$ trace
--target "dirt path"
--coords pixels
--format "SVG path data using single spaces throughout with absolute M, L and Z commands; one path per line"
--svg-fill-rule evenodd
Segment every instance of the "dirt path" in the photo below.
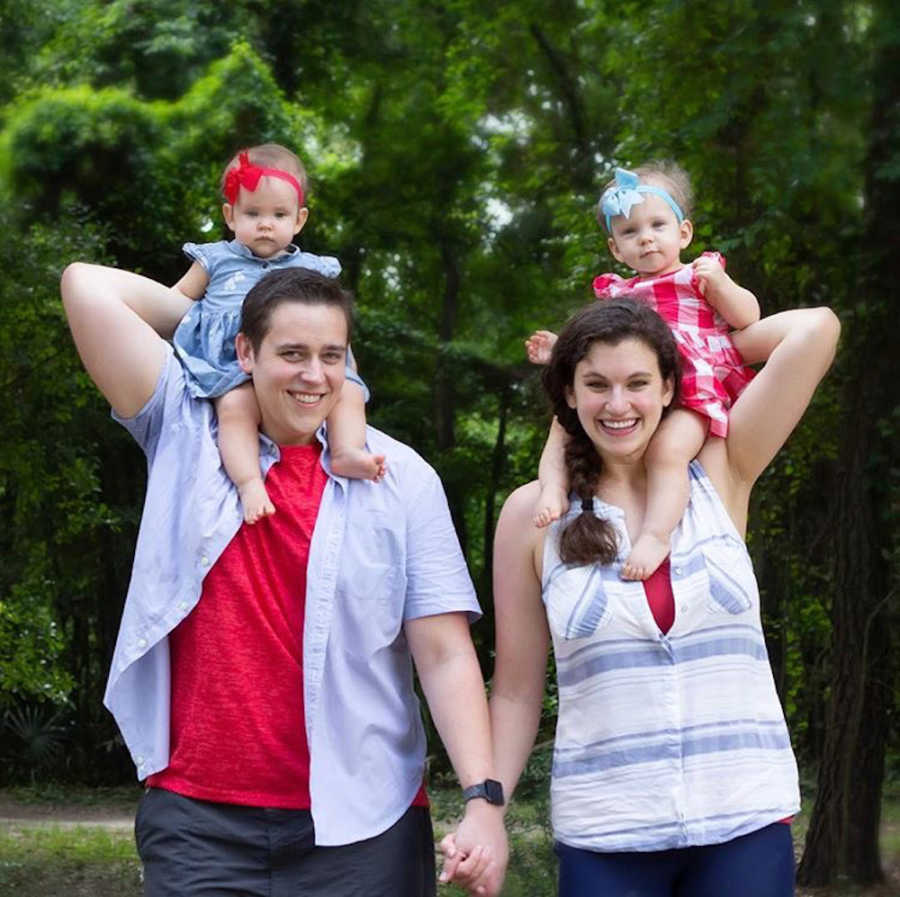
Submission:
M 135 808 L 122 803 L 100 804 L 81 804 L 28 803 L 17 800 L 7 793 L 0 790 L 0 825 L 4 828 L 28 828 L 49 825 L 65 828 L 71 828 L 79 826 L 90 826 L 107 828 L 115 830 L 129 830 L 133 829 Z

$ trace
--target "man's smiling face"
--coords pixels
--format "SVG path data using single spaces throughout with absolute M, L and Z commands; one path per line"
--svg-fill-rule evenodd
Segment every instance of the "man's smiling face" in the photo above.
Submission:
M 331 305 L 282 300 L 270 315 L 268 329 L 256 351 L 242 333 L 238 335 L 237 350 L 242 369 L 250 374 L 261 413 L 262 429 L 277 445 L 311 444 L 319 427 L 335 406 L 345 379 L 345 363 L 347 348 L 347 320 L 341 308 Z

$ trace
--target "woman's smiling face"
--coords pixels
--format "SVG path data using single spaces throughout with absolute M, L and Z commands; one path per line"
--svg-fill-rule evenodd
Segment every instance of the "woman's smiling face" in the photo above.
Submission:
M 573 383 L 566 391 L 567 404 L 576 411 L 582 427 L 601 455 L 612 460 L 634 458 L 642 456 L 661 419 L 663 411 L 672 401 L 674 390 L 672 380 L 663 380 L 655 351 L 644 341 L 631 337 L 614 344 L 596 341 L 575 368 Z

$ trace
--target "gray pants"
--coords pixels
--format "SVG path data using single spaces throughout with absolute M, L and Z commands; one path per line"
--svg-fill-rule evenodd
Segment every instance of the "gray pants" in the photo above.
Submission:
M 143 865 L 145 897 L 331 897 L 432 897 L 436 894 L 433 834 L 428 808 L 412 807 L 384 833 L 363 841 L 339 847 L 315 847 L 312 817 L 308 811 L 256 808 L 194 800 L 163 789 L 149 789 L 140 802 L 135 823 L 136 844 Z

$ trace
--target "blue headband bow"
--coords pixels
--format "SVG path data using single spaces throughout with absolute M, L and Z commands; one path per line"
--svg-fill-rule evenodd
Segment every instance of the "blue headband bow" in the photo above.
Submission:
M 661 197 L 671 208 L 680 224 L 685 219 L 682 210 L 668 192 L 660 187 L 641 183 L 636 173 L 618 167 L 615 171 L 615 184 L 602 193 L 600 202 L 601 210 L 605 217 L 607 231 L 611 233 L 610 218 L 620 215 L 629 218 L 632 206 L 644 202 L 642 194 L 652 194 Z

